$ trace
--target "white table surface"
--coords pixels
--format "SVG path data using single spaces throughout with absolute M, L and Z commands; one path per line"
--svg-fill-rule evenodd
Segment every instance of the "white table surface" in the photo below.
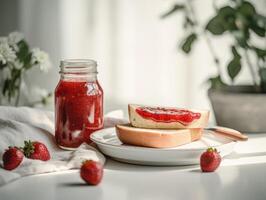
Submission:
M 156 200 L 160 199 L 167 200 L 173 199 L 190 200 L 196 200 L 207 199 L 214 200 L 218 199 L 227 200 L 231 199 L 236 200 L 266 200 L 266 134 L 252 134 L 247 142 L 238 143 L 233 154 L 223 160 L 222 164 L 216 172 L 212 173 L 202 173 L 197 165 L 192 166 L 164 167 L 139 166 L 135 165 L 125 164 L 108 159 L 105 169 L 102 183 L 98 186 L 89 186 L 83 183 L 77 170 L 59 173 L 48 174 L 25 177 L 1 187 L 0 188 L 0 200 L 22 200 L 26 199 L 51 200 L 55 199 L 60 200 L 86 199 L 99 200 L 105 199 L 110 200 L 140 200 Z

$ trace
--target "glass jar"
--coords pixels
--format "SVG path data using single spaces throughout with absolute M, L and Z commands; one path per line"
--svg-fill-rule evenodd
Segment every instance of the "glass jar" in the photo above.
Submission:
M 90 143 L 90 134 L 95 131 L 101 129 L 103 126 L 103 91 L 97 79 L 97 64 L 95 61 L 87 59 L 70 59 L 61 61 L 60 66 L 60 70 L 61 78 L 55 90 L 55 138 L 58 146 L 64 149 L 74 149 L 79 147 L 83 142 Z

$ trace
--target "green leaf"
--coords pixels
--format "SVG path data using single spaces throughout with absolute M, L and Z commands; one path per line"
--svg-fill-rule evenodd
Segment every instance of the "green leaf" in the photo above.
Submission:
M 240 59 L 241 57 L 239 53 L 238 54 L 237 50 L 235 46 L 232 46 L 231 49 L 234 56 L 234 58 Z
M 258 36 L 263 37 L 265 37 L 266 30 L 265 27 L 259 25 L 258 22 L 259 21 L 253 20 L 251 24 L 250 23 L 250 27 Z
M 223 7 L 217 11 L 217 15 L 212 18 L 207 24 L 205 29 L 209 31 L 213 34 L 216 35 L 220 35 L 224 33 L 225 31 L 230 30 L 228 31 L 236 30 L 235 19 L 236 19 L 235 12 L 236 10 L 233 8 L 229 6 L 224 6 L 226 7 Z
M 181 45 L 181 49 L 186 53 L 188 54 L 191 50 L 192 45 L 195 41 L 197 39 L 197 35 L 195 33 L 191 33 L 184 41 Z
M 244 1 L 240 6 L 238 9 L 239 12 L 243 15 L 248 17 L 252 17 L 256 12 L 255 8 L 250 2 Z
M 210 20 L 206 26 L 206 28 L 204 28 L 213 34 L 216 35 L 220 35 L 224 33 L 225 32 L 225 28 L 224 30 L 222 19 L 218 16 L 216 16 L 214 17 Z
M 234 57 L 229 63 L 227 67 L 228 73 L 228 74 L 230 77 L 233 82 L 235 78 L 238 75 L 241 70 L 241 67 L 240 58 L 238 58 Z
M 253 17 L 254 20 L 257 21 L 258 25 L 259 23 L 260 25 L 265 27 L 266 25 L 266 16 L 261 15 L 259 14 L 255 14 Z
M 29 56 L 30 52 L 29 47 L 25 40 L 21 40 L 18 44 L 19 50 L 17 54 L 17 56 L 20 62 L 24 63 L 28 56 Z
M 241 56 L 238 52 L 235 46 L 232 46 L 231 49 L 233 55 L 233 59 L 229 62 L 228 67 L 227 65 L 228 74 L 233 82 L 234 80 L 234 78 L 238 75 L 241 70 Z
M 218 15 L 221 20 L 223 27 L 226 30 L 231 30 L 229 31 L 236 30 L 236 22 L 235 24 L 236 18 L 236 10 L 233 8 L 229 6 L 224 6 L 226 7 L 222 7 L 218 12 Z
M 30 51 L 29 47 L 25 40 L 23 40 L 18 43 L 19 50 L 17 54 L 18 58 L 21 63 L 23 63 L 24 70 L 25 68 L 26 70 L 31 68 L 32 66 L 31 62 L 32 54 Z
M 218 12 L 218 15 L 225 19 L 227 18 L 235 15 L 235 11 L 236 11 L 235 9 L 229 6 L 225 6 L 225 7 L 220 8 Z
M 261 49 L 256 47 L 252 47 L 252 48 L 255 52 L 259 58 L 265 59 L 266 55 L 266 49 Z
M 171 15 L 177 11 L 182 10 L 186 9 L 184 8 L 186 7 L 182 4 L 177 4 L 175 5 L 167 12 L 162 15 L 161 14 L 161 18 L 165 18 Z
M 210 78 L 208 81 L 211 83 L 211 88 L 214 89 L 220 89 L 226 86 L 226 85 L 222 80 L 220 76 L 218 74 L 218 76 Z

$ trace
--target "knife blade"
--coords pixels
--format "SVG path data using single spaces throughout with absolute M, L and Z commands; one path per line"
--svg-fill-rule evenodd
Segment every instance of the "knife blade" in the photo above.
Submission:
M 218 126 L 215 127 L 207 128 L 204 129 L 207 130 L 212 131 L 212 132 L 221 136 L 229 138 L 236 141 L 246 141 L 248 140 L 248 136 L 243 134 L 240 132 L 236 130 L 230 128 Z

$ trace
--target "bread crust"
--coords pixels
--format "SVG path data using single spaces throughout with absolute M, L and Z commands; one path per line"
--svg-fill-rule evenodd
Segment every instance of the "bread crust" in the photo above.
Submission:
M 122 143 L 138 146 L 158 148 L 166 148 L 175 147 L 192 142 L 201 138 L 203 129 L 200 128 L 190 129 L 164 130 L 160 129 L 150 129 L 138 128 L 134 127 L 129 124 L 126 124 L 122 125 L 116 125 L 116 132 L 118 137 Z

